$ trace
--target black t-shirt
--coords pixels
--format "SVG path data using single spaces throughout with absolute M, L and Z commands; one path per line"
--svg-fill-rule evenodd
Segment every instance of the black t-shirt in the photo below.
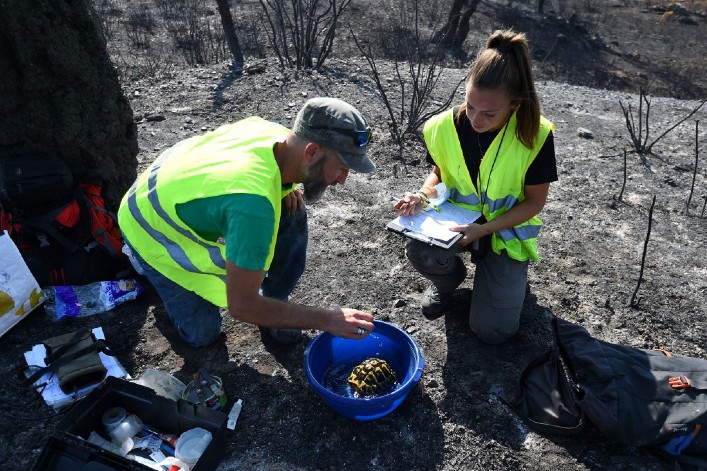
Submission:
M 483 155 L 490 146 L 494 139 L 501 130 L 478 133 L 473 129 L 470 122 L 465 116 L 459 120 L 455 120 L 455 126 L 468 171 L 474 185 L 476 185 L 479 168 Z M 553 182 L 558 180 L 555 153 L 553 132 L 550 132 L 538 154 L 527 170 L 525 180 L 525 185 L 533 185 Z M 427 159 L 430 164 L 436 165 L 428 152 Z M 456 117 L 460 107 L 458 106 L 453 109 L 454 116 Z

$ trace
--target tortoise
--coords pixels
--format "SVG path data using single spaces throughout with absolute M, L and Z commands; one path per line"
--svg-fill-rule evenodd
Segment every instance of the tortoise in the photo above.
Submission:
M 356 393 L 363 396 L 368 396 L 385 393 L 396 383 L 397 379 L 394 371 L 387 361 L 377 358 L 368 358 L 353 368 L 351 373 L 348 378 L 348 382 Z

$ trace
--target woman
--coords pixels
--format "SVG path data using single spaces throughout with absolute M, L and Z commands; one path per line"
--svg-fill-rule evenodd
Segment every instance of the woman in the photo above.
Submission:
M 456 288 L 466 277 L 466 267 L 460 255 L 469 250 L 476 265 L 469 322 L 473 332 L 487 343 L 502 343 L 517 332 L 527 285 L 528 260 L 539 260 L 536 247 L 536 238 L 542 224 L 537 215 L 544 206 L 551 182 L 557 180 L 553 133 L 554 125 L 542 116 L 533 80 L 529 47 L 524 35 L 510 31 L 495 31 L 468 70 L 465 103 L 433 117 L 424 125 L 424 136 L 433 168 L 418 192 L 406 194 L 394 207 L 403 215 L 416 214 L 425 208 L 431 199 L 445 197 L 438 194 L 442 182 L 450 191 L 448 199 L 459 205 L 482 213 L 475 223 L 451 227 L 452 231 L 463 232 L 463 238 L 449 250 L 410 239 L 406 247 L 406 255 L 414 267 L 433 284 L 423 293 L 422 312 L 429 318 L 439 317 L 446 309 Z

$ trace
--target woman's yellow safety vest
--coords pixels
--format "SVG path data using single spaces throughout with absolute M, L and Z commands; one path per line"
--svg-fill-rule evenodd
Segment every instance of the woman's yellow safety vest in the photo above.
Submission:
M 179 218 L 176 211 L 177 205 L 201 198 L 241 193 L 259 195 L 267 198 L 274 210 L 275 224 L 266 265 L 267 270 L 273 258 L 281 211 L 281 198 L 292 189 L 283 192 L 280 171 L 275 159 L 273 149 L 275 143 L 284 139 L 290 130 L 280 125 L 254 116 L 219 128 L 207 134 L 182 141 L 164 152 L 138 178 L 122 200 L 118 213 L 118 221 L 124 236 L 145 261 L 167 278 L 220 307 L 227 307 L 225 244 L 204 240 Z
M 452 192 L 452 202 L 459 205 L 482 213 L 488 222 L 493 220 L 524 200 L 525 175 L 529 167 L 536 157 L 550 132 L 554 129 L 554 124 L 541 116 L 540 129 L 532 149 L 528 149 L 516 136 L 516 113 L 512 115 L 505 127 L 497 135 L 483 157 L 480 165 L 479 176 L 475 187 L 469 174 L 455 127 L 453 110 L 450 109 L 433 117 L 426 122 L 423 131 L 427 147 L 441 174 L 441 179 Z M 491 245 L 494 252 L 499 255 L 505 249 L 510 258 L 521 261 L 530 260 L 539 260 L 536 246 L 537 236 L 543 222 L 535 215 L 529 220 L 512 228 L 499 231 L 492 234 Z

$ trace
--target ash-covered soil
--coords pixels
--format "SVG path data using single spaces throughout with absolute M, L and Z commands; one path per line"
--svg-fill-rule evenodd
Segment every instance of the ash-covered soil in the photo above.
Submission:
M 229 433 L 220 470 L 358 469 L 362 470 L 555 469 L 668 469 L 662 464 L 612 464 L 612 456 L 652 456 L 609 441 L 591 428 L 574 437 L 547 437 L 531 431 L 490 390 L 495 387 L 513 393 L 523 367 L 550 343 L 550 320 L 553 315 L 581 324 L 602 340 L 643 348 L 663 348 L 678 354 L 707 358 L 707 269 L 705 265 L 707 172 L 703 151 L 695 173 L 695 119 L 705 123 L 706 108 L 661 138 L 649 157 L 628 153 L 624 180 L 624 149 L 631 149 L 619 100 L 637 109 L 638 95 L 551 81 L 544 72 L 538 84 L 544 115 L 555 123 L 559 179 L 551 188 L 539 244 L 542 262 L 532 264 L 520 331 L 512 341 L 496 346 L 484 345 L 468 330 L 467 318 L 473 274 L 459 287 L 449 314 L 432 322 L 422 316 L 418 307 L 425 282 L 404 259 L 402 236 L 385 231 L 385 223 L 394 217 L 389 196 L 418 188 L 428 171 L 421 143 L 408 142 L 401 157 L 389 136 L 387 112 L 369 78 L 363 58 L 332 59 L 324 72 L 282 73 L 273 59 L 260 61 L 258 71 L 235 79 L 227 64 L 176 71 L 170 79 L 125 81 L 124 86 L 138 123 L 142 168 L 175 142 L 237 119 L 256 114 L 290 126 L 300 106 L 310 97 L 329 94 L 350 101 L 362 110 L 374 127 L 373 156 L 379 171 L 370 175 L 351 174 L 345 186 L 328 190 L 321 202 L 309 206 L 310 244 L 306 271 L 291 300 L 310 305 L 352 307 L 375 312 L 376 318 L 396 324 L 409 333 L 419 345 L 426 363 L 421 383 L 392 414 L 370 423 L 348 420 L 328 408 L 308 385 L 303 372 L 303 352 L 316 331 L 306 331 L 306 340 L 287 348 L 262 338 L 257 327 L 225 318 L 222 338 L 211 348 L 194 349 L 181 344 L 156 294 L 149 287 L 142 297 L 107 313 L 73 321 L 54 323 L 39 309 L 0 339 L 0 362 L 9 379 L 1 384 L 0 468 L 10 470 L 26 469 L 36 460 L 58 420 L 34 392 L 15 389 L 15 373 L 22 364 L 22 353 L 38 341 L 85 326 L 102 326 L 110 342 L 125 347 L 117 357 L 135 379 L 148 368 L 167 371 L 187 383 L 200 366 L 223 378 L 229 402 L 241 397 L 244 406 L 236 430 Z M 651 138 L 655 138 L 698 106 L 698 101 L 651 97 Z M 434 95 L 441 102 L 464 75 L 464 69 L 447 69 Z M 649 209 L 656 198 L 642 279 L 638 280 L 649 223 Z M 382 64 L 383 76 L 394 77 L 390 64 Z M 579 137 L 579 127 L 592 131 L 593 138 Z M 699 133 L 700 150 L 705 148 L 704 125 Z M 638 307 L 629 306 L 637 286 Z M 464 99 L 460 89 L 454 102 Z

